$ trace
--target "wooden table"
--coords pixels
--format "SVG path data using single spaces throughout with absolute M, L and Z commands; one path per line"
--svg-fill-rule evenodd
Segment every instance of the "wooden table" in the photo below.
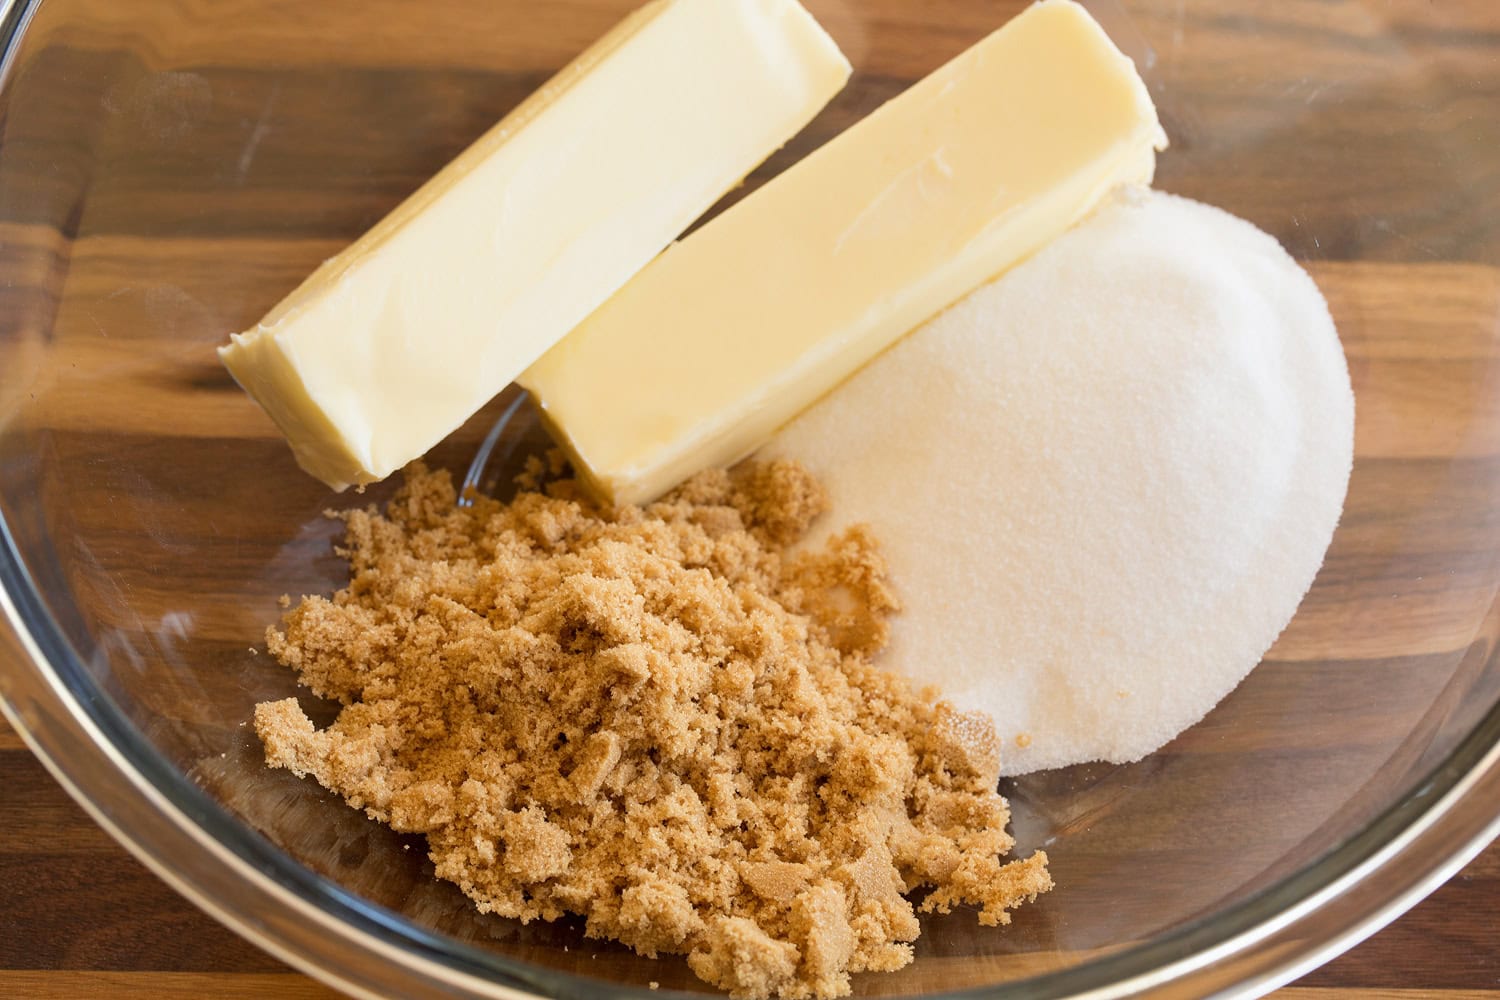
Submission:
M 35 255 L 46 267 L 71 233 L 70 303 L 57 325 L 47 420 L 108 413 L 108 426 L 74 431 L 173 436 L 190 424 L 184 440 L 269 438 L 270 424 L 247 421 L 248 403 L 182 375 L 181 337 L 244 327 L 313 264 L 374 221 L 613 17 L 620 0 L 580 0 L 564 5 L 470 0 L 475 16 L 438 19 L 412 0 L 360 0 L 358 52 L 331 51 L 327 38 L 342 35 L 335 4 L 299 4 L 297 30 L 276 29 L 283 4 L 78 0 L 44 4 L 35 25 L 34 104 L 8 116 L 4 138 L 41 151 L 23 215 L 47 234 Z M 1165 188 L 1219 203 L 1271 229 L 1301 258 L 1323 265 L 1329 288 L 1360 288 L 1372 303 L 1390 262 L 1424 264 L 1410 288 L 1475 287 L 1474 322 L 1492 321 L 1497 250 L 1473 219 L 1494 218 L 1495 95 L 1500 93 L 1500 0 L 1322 0 L 1261 5 L 1253 0 L 1181 0 L 1125 5 L 1158 10 L 1162 21 L 1110 21 L 1133 55 L 1157 38 L 1163 59 L 1151 73 L 1175 147 L 1157 176 Z M 0 728 L 0 997 L 302 998 L 335 996 L 217 925 L 137 864 L 75 807 L 9 729 Z M 1296 1000 L 1433 996 L 1500 1000 L 1500 845 L 1395 925 L 1283 993 Z M 1023 2 L 811 1 L 867 75 L 825 119 L 824 138 L 975 38 L 981 26 L 996 23 Z M 1393 443 L 1385 458 L 1449 448 L 1480 394 L 1450 402 L 1430 383 L 1393 381 L 1386 365 L 1387 385 L 1412 390 L 1376 413 L 1370 440 Z M 123 343 L 131 353 L 129 386 L 149 388 L 155 407 L 78 400 L 119 386 L 55 376 L 116 360 Z M 1430 100 L 1419 142 L 1391 141 L 1389 109 Z M 110 71 L 122 80 L 100 98 L 72 99 L 66 83 Z M 547 46 L 505 29 L 526 6 L 536 7 Z M 351 125 L 327 140 L 325 118 L 296 110 L 327 99 Z M 75 143 L 44 143 L 57 114 L 80 115 Z M 1368 328 L 1399 329 L 1399 307 L 1430 315 L 1395 294 Z M 392 116 L 412 124 L 395 151 L 382 130 Z M 1212 86 L 1228 78 L 1255 84 L 1242 101 Z M 1451 424 L 1413 419 L 1413 408 L 1431 402 Z M 68 30 L 65 9 L 84 11 L 89 30 Z M 203 349 L 207 385 L 229 387 Z M 812 146 L 803 138 L 772 163 L 781 166 Z M 154 278 L 127 296 L 130 267 Z M 1361 350 L 1395 350 L 1389 336 L 1364 340 Z M 280 67 L 271 86 L 253 72 L 260 63 Z M 83 197 L 70 190 L 97 172 L 102 181 Z M 1347 147 L 1305 141 L 1308 134 L 1336 135 Z M 60 221 L 43 217 L 53 202 L 67 210 Z M 327 76 L 339 60 L 363 70 Z M 1464 446 L 1500 452 L 1491 437 Z M 296 188 L 327 175 L 326 191 Z M 319 158 L 316 171 L 298 165 L 304 154 Z M 1124 9 L 1112 0 L 1098 0 L 1103 13 Z M 1459 88 L 1468 102 L 1439 100 Z M 137 142 L 147 128 L 160 142 Z
M 161 883 L 99 829 L 49 776 L 13 732 L 0 721 L 0 877 L 5 905 L 0 912 L 0 997 L 66 999 L 103 995 L 115 1000 L 165 1000 L 211 996 L 218 1000 L 309 1000 L 340 995 L 289 969 L 216 923 Z M 1500 1000 L 1500 949 L 1493 930 L 1500 925 L 1500 845 L 1496 844 L 1435 894 L 1374 938 L 1276 995 L 1284 1000 L 1324 1000 L 1435 997 L 1457 1000 Z

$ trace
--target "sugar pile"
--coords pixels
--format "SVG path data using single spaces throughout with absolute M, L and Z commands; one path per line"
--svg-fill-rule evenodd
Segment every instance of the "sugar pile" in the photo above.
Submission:
M 824 481 L 837 516 L 819 528 L 823 536 L 860 520 L 874 526 L 904 604 L 884 664 L 941 687 L 948 699 L 990 712 L 1006 745 L 1005 774 L 1095 760 L 1129 762 L 1153 751 L 1201 718 L 1246 676 L 1288 623 L 1320 566 L 1341 511 L 1352 463 L 1353 399 L 1346 365 L 1328 309 L 1314 283 L 1269 235 L 1218 209 L 1157 192 L 1130 192 L 1023 264 L 909 336 L 784 430 L 763 454 L 796 458 Z

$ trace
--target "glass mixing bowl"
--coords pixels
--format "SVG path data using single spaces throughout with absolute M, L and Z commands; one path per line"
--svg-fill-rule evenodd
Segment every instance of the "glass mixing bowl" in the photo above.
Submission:
M 621 15 L 635 0 L 321 0 L 25 0 L 0 6 L 4 83 L 0 102 L 0 601 L 15 633 L 1 680 L 8 715 L 76 798 L 164 879 L 256 943 L 336 985 L 361 994 L 644 996 L 648 984 L 697 989 L 681 960 L 645 961 L 612 944 L 584 940 L 578 922 L 531 926 L 477 916 L 454 887 L 435 881 L 419 841 L 389 833 L 309 782 L 265 769 L 247 721 L 256 702 L 295 694 L 293 676 L 255 649 L 283 594 L 328 592 L 344 579 L 324 507 L 381 500 L 390 487 L 337 498 L 300 472 L 270 423 L 221 370 L 211 348 L 251 323 L 316 264 L 367 227 Z M 1022 851 L 1045 845 L 1059 886 L 1004 930 L 979 928 L 971 911 L 925 920 L 915 963 L 896 975 L 856 977 L 862 995 L 1099 996 L 1267 990 L 1369 933 L 1451 873 L 1494 833 L 1500 808 L 1500 666 L 1495 659 L 1500 554 L 1500 14 L 1488 0 L 1099 0 L 1090 6 L 1147 77 L 1174 145 L 1160 161 L 1159 186 L 1221 205 L 1277 235 L 1308 267 L 1331 300 L 1359 397 L 1357 460 L 1344 519 L 1316 587 L 1266 662 L 1202 723 L 1138 765 L 1086 766 L 1006 782 Z M 1014 14 L 1020 0 L 808 0 L 856 65 L 855 79 L 809 129 L 749 181 L 752 188 Z M 462 470 L 511 396 L 503 396 L 433 453 L 433 462 Z M 500 442 L 511 458 L 542 440 L 523 410 Z

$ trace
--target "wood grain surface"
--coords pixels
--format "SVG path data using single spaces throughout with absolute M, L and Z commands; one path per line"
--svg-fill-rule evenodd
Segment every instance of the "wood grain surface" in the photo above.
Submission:
M 75 594 L 88 623 L 69 634 L 95 650 L 99 682 L 168 761 L 306 865 L 442 930 L 471 913 L 417 864 L 382 866 L 407 846 L 287 775 L 265 773 L 242 725 L 255 699 L 292 694 L 291 680 L 249 649 L 276 614 L 276 595 L 332 589 L 343 570 L 330 554 L 325 491 L 294 469 L 274 428 L 228 379 L 210 351 L 230 329 L 244 328 L 312 268 L 376 220 L 635 2 L 626 0 L 445 0 L 442 17 L 415 0 L 49 0 L 35 17 L 0 110 L 0 474 L 42 497 L 34 516 L 18 501 L 17 534 L 35 544 L 37 578 Z M 1491 655 L 1500 632 L 1500 226 L 1500 1 L 1471 0 L 1089 0 L 1119 42 L 1142 65 L 1174 144 L 1158 171 L 1160 187 L 1216 203 L 1268 229 L 1310 267 L 1338 320 L 1359 398 L 1356 472 L 1346 516 L 1319 583 L 1265 665 L 1215 713 L 1163 752 L 1130 768 L 1087 768 L 1020 781 L 1012 793 L 1023 841 L 1056 837 L 1069 869 L 1050 910 L 1017 918 L 1028 939 L 1057 945 L 1100 911 L 1142 935 L 1168 884 L 1185 914 L 1207 912 L 1323 853 L 1442 758 L 1500 693 Z M 134 862 L 71 802 L 9 728 L 0 728 L 0 997 L 308 998 L 334 995 L 218 926 Z M 1395 925 L 1283 992 L 1288 1000 L 1500 998 L 1500 847 L 1495 847 Z M 807 0 L 859 69 L 851 85 L 809 128 L 725 201 L 731 203 L 1016 12 L 1025 0 Z M 936 945 L 899 984 L 977 984 L 970 956 L 1006 957 L 952 922 L 946 954 Z M 530 928 L 494 944 L 562 967 L 570 931 Z M 462 465 L 487 426 L 483 415 L 439 450 L 438 464 Z M 1312 697 L 1332 700 L 1338 712 L 1300 712 Z M 23 400 L 13 424 L 4 401 Z

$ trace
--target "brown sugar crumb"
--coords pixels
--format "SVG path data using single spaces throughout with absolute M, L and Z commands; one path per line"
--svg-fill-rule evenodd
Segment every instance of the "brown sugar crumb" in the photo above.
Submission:
M 315 692 L 344 704 L 336 722 L 319 731 L 293 699 L 259 705 L 254 720 L 271 765 L 309 776 L 396 831 L 425 833 L 438 875 L 456 883 L 482 910 L 525 921 L 581 914 L 589 936 L 618 939 L 646 956 L 681 952 L 697 976 L 740 997 L 833 998 L 850 993 L 850 974 L 907 965 L 920 924 L 906 893 L 928 885 L 923 912 L 975 904 L 983 924 L 1007 924 L 1011 909 L 1051 887 L 1043 853 L 1009 864 L 1008 806 L 996 791 L 1000 746 L 986 718 L 961 714 L 871 663 L 897 605 L 873 538 L 856 528 L 813 555 L 788 552 L 827 503 L 820 486 L 795 463 L 772 463 L 704 473 L 649 508 L 600 509 L 567 480 L 542 483 L 547 467 L 531 469 L 537 487 L 504 504 L 482 496 L 460 509 L 450 477 L 415 464 L 383 515 L 373 508 L 343 513 L 350 583 L 331 598 L 305 597 L 268 636 L 269 650 Z

